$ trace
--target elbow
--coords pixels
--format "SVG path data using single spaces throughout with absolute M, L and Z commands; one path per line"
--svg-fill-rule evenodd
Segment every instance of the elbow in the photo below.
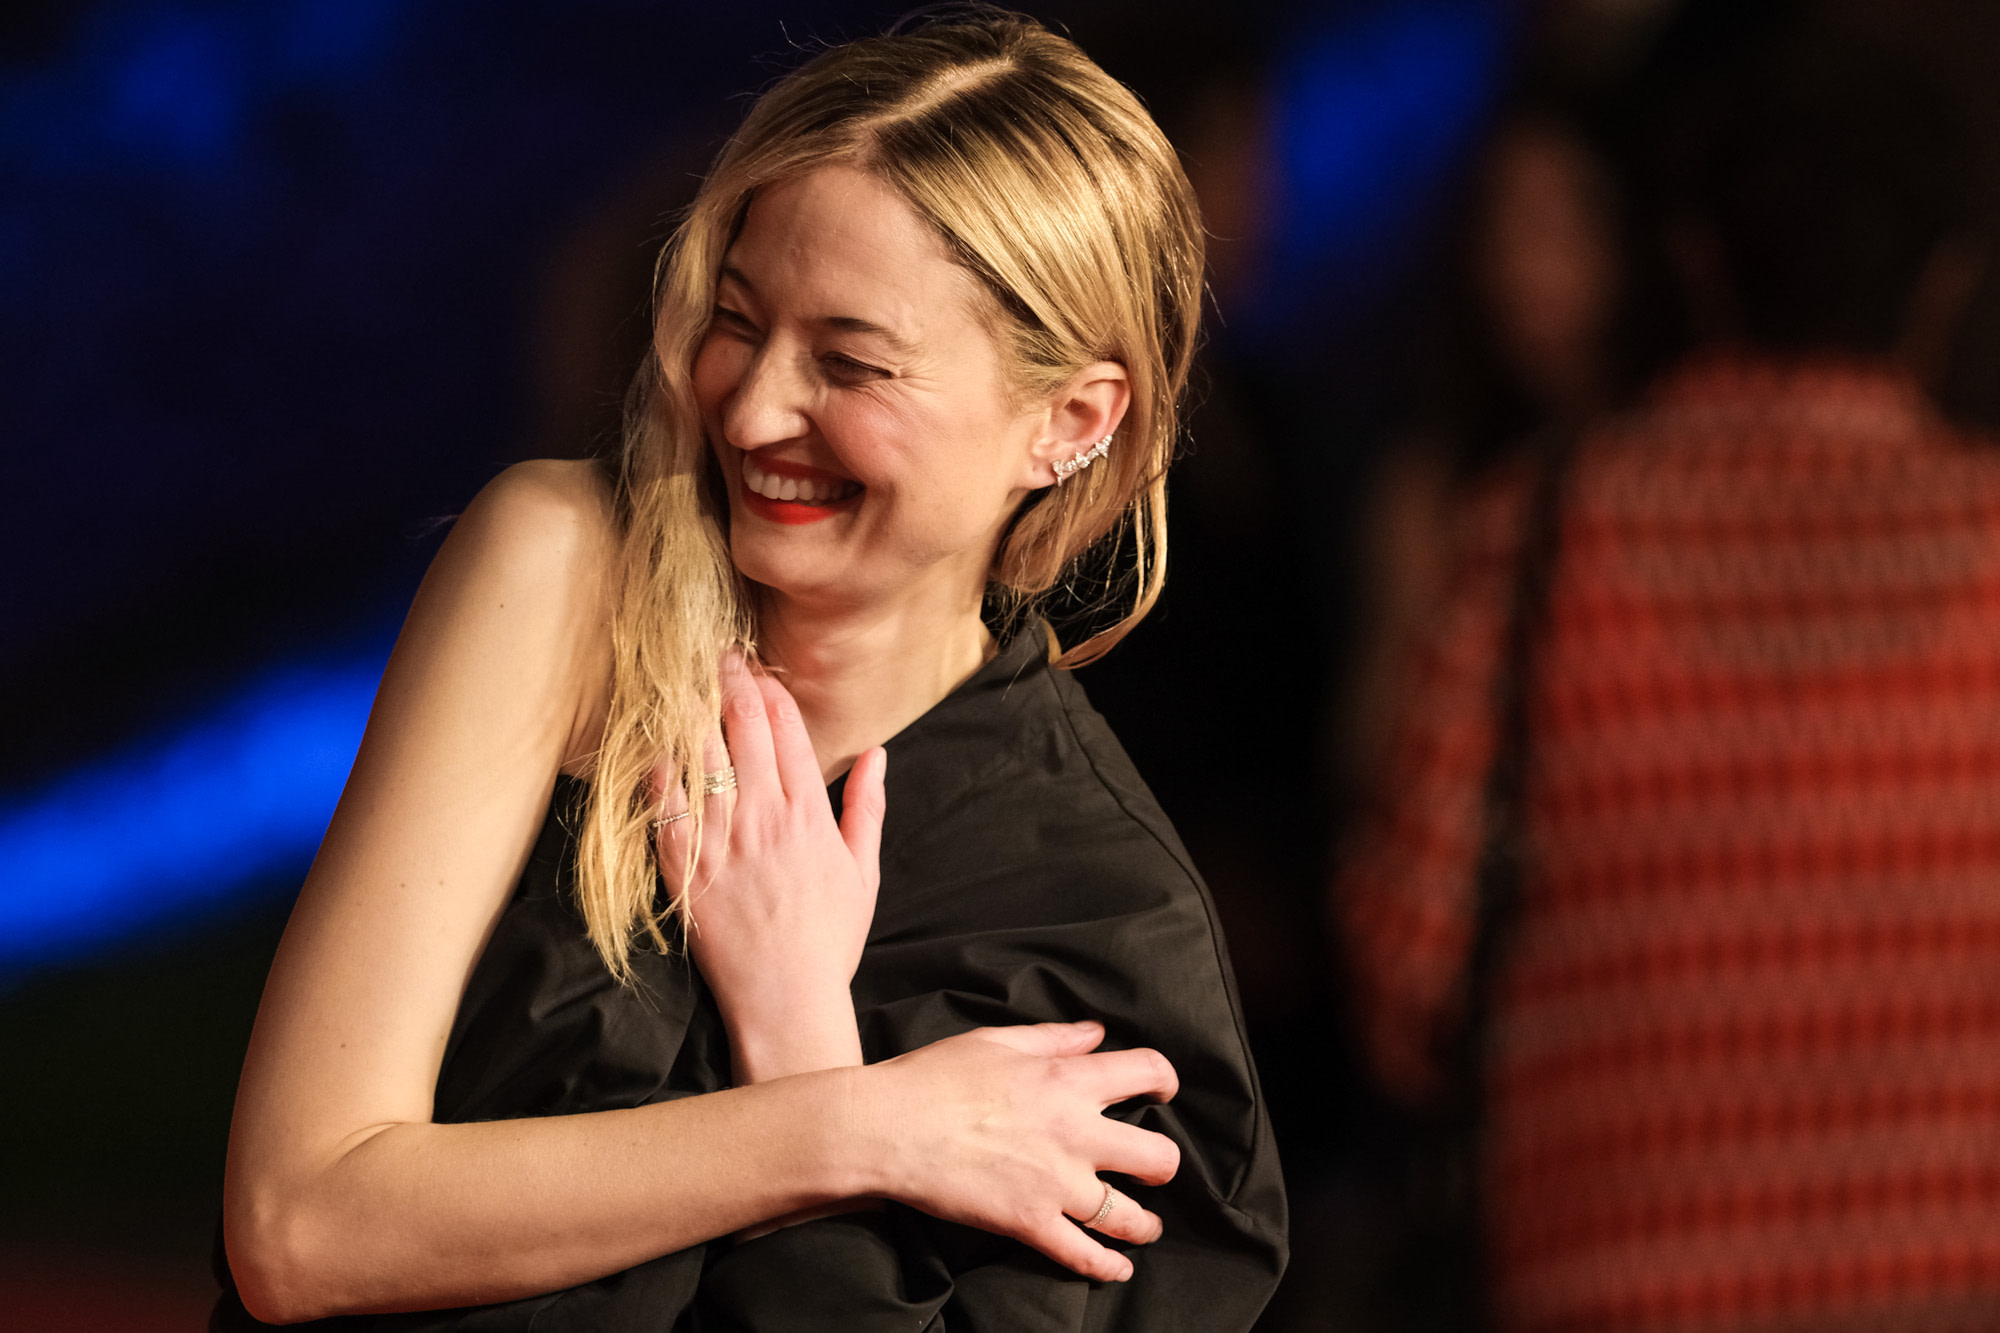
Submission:
M 297 1323 L 338 1313 L 330 1296 L 335 1284 L 328 1247 L 314 1240 L 318 1230 L 294 1207 L 288 1207 L 276 1200 L 265 1199 L 225 1208 L 223 1232 L 230 1274 L 245 1309 L 261 1322 L 279 1325 Z
M 375 1211 L 356 1200 L 339 1175 L 313 1158 L 247 1151 L 234 1138 L 224 1180 L 223 1243 L 231 1280 L 245 1309 L 261 1322 L 280 1325 L 372 1311 L 383 1297 L 384 1252 Z

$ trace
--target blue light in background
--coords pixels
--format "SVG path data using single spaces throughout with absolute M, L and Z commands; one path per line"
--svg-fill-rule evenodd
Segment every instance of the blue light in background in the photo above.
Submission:
M 214 912 L 269 884 L 274 877 L 302 873 L 322 835 L 351 765 L 386 656 L 378 645 L 369 649 L 268 671 L 211 714 L 72 771 L 46 788 L 0 806 L 0 982 L 38 966 L 70 960 L 145 929 Z
M 396 48 L 400 25 L 408 24 L 411 18 L 406 0 L 294 0 L 273 12 L 269 0 L 259 1 L 275 28 L 274 53 L 286 74 L 303 82 L 341 83 L 366 71 Z
M 161 24 L 135 41 L 109 73 L 103 112 L 108 139 L 158 163 L 207 166 L 229 158 L 241 133 L 246 94 L 248 53 L 228 28 L 181 14 L 173 24 Z
M 301 92 L 319 93 L 334 105 L 351 99 L 352 86 L 389 63 L 416 17 L 416 8 L 390 0 L 212 0 L 208 3 L 128 0 L 97 6 L 78 20 L 76 32 L 57 57 L 0 81 L 0 166 L 40 176 L 132 172 L 168 178 L 267 169 L 247 134 L 249 127 Z
M 1502 0 L 1400 0 L 1345 14 L 1299 37 L 1272 76 L 1276 161 L 1274 242 L 1257 314 L 1280 322 L 1327 295 L 1327 286 L 1366 281 L 1381 269 L 1384 251 L 1417 221 L 1463 161 L 1496 97 L 1513 7 Z

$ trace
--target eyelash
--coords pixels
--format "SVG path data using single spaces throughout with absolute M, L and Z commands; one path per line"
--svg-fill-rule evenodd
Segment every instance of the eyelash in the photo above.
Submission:
M 885 377 L 890 373 L 884 369 L 835 352 L 821 357 L 822 364 L 839 375 L 874 378 Z M 743 315 L 719 304 L 713 307 L 711 314 L 711 323 L 726 323 L 740 330 L 754 330 L 754 325 Z
M 838 354 L 830 354 L 822 359 L 825 364 L 843 374 L 870 377 L 882 377 L 888 373 L 882 369 Z

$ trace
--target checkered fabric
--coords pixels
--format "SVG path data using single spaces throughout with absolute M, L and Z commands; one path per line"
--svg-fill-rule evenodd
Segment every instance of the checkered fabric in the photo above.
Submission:
M 1526 868 L 1519 921 L 1493 984 L 1484 1189 L 1498 1325 L 1507 1330 L 2000 1330 L 2000 448 L 1947 426 L 1906 380 L 1857 364 L 1769 365 L 1709 359 L 1670 378 L 1645 409 L 1600 430 L 1580 446 L 1564 501 L 1559 558 L 1531 686 Z M 1436 1086 L 1436 1053 L 1461 1012 L 1483 792 L 1495 746 L 1497 674 L 1526 490 L 1516 477 L 1474 506 L 1469 556 L 1421 650 L 1373 819 L 1364 822 L 1336 880 L 1367 1042 L 1384 1080 L 1413 1099 Z

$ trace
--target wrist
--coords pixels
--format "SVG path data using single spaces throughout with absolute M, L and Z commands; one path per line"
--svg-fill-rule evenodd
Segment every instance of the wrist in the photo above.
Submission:
M 828 1072 L 839 1081 L 831 1087 L 827 1105 L 831 1111 L 823 1123 L 829 1135 L 828 1156 L 833 1161 L 837 1192 L 844 1198 L 901 1198 L 898 1168 L 902 1166 L 892 1064 L 857 1065 Z
M 735 1007 L 725 1009 L 723 1016 L 730 1040 L 732 1067 L 737 1084 L 758 1083 L 802 1073 L 859 1066 L 864 1061 L 850 998 L 843 989 L 836 1000 L 830 997 L 819 1002 L 767 1008 Z

